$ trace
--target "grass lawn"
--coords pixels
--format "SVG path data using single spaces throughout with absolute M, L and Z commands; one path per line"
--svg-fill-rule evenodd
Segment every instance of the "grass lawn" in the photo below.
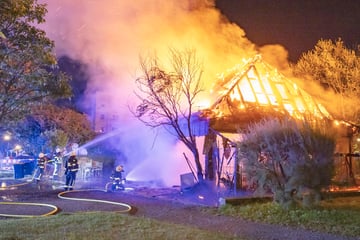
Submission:
M 345 236 L 360 237 L 360 196 L 353 196 L 351 197 L 338 197 L 330 198 L 321 201 L 320 205 L 314 209 L 302 209 L 284 210 L 272 202 L 248 204 L 241 206 L 226 205 L 218 211 L 222 214 L 238 217 L 242 217 L 254 221 L 285 225 L 298 227 L 330 233 L 339 234 Z
M 0 220 L 0 239 L 16 240 L 23 239 L 33 239 L 39 240 L 44 239 L 58 240 L 62 239 L 71 240 L 75 240 L 84 239 L 88 240 L 109 239 L 125 239 L 129 240 L 150 239 L 187 239 L 191 240 L 200 239 L 214 240 L 219 239 L 235 239 L 230 236 L 225 235 L 198 229 L 194 227 L 166 223 L 150 219 L 131 216 L 117 213 L 107 212 L 99 212 L 97 213 L 61 214 L 48 217 L 40 217 L 28 219 L 18 219 Z
M 188 226 L 168 223 L 146 218 L 108 212 L 99 212 L 95 213 L 60 214 L 53 216 L 22 219 L 14 219 L 0 220 L 0 230 L 1 234 L 0 239 L 85 239 L 89 240 L 102 239 L 205 239 L 234 239 L 231 235 L 228 236 Z M 222 214 L 249 219 L 253 221 L 292 226 L 325 232 L 339 234 L 345 236 L 360 236 L 360 196 L 354 197 L 340 197 L 329 199 L 322 201 L 320 206 L 315 209 L 295 209 L 288 211 L 283 210 L 273 203 L 261 203 L 247 204 L 243 206 L 235 206 L 227 205 L 217 210 L 204 209 L 204 211 L 210 211 L 214 214 Z

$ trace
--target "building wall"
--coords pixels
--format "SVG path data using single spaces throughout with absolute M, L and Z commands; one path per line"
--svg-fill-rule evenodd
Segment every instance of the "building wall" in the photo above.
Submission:
M 120 109 L 116 109 L 119 104 L 116 104 L 116 97 L 110 95 L 105 93 L 99 92 L 95 92 L 94 97 L 93 103 L 92 122 L 93 128 L 96 132 L 101 133 L 109 132 L 119 128 L 121 124 L 121 116 Z

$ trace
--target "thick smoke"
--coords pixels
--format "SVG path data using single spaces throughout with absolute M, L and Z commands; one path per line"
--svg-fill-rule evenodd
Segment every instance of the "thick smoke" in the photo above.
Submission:
M 188 48 L 196 49 L 197 56 L 204 64 L 203 85 L 208 89 L 215 83 L 216 75 L 236 65 L 244 58 L 252 57 L 259 52 L 265 56 L 265 60 L 276 66 L 284 67 L 287 63 L 287 52 L 282 46 L 269 46 L 259 49 L 250 41 L 246 38 L 245 31 L 235 24 L 228 22 L 214 6 L 214 2 L 203 0 L 170 0 L 166 1 L 158 0 L 75 0 L 41 0 L 47 4 L 48 13 L 46 18 L 46 22 L 42 27 L 51 39 L 55 41 L 57 55 L 67 55 L 74 59 L 80 60 L 89 66 L 91 79 L 87 91 L 87 100 L 84 104 L 91 103 L 95 90 L 105 93 L 113 98 L 111 106 L 107 106 L 109 111 L 114 110 L 122 112 L 121 120 L 124 131 L 120 146 L 130 163 L 127 170 L 139 168 L 141 160 L 147 160 L 147 166 L 151 165 L 159 168 L 159 164 L 168 163 L 173 159 L 185 162 L 182 156 L 183 149 L 179 151 L 173 138 L 158 137 L 152 130 L 145 129 L 141 124 L 136 122 L 128 109 L 128 105 L 133 103 L 134 96 L 134 80 L 139 74 L 139 57 L 155 50 L 160 59 L 167 60 L 169 46 L 180 50 Z M 171 173 L 175 180 L 165 179 L 168 183 L 172 184 L 180 178 L 170 170 L 163 174 L 164 170 L 158 171 L 155 176 L 165 178 Z M 171 164 L 176 166 L 178 173 L 189 171 L 186 165 L 181 167 L 176 164 Z M 147 167 L 148 173 L 152 171 Z

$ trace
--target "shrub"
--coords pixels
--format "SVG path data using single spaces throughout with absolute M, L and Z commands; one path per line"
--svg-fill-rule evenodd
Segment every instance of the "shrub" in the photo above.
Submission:
M 309 121 L 301 121 L 297 122 L 291 119 L 268 119 L 252 125 L 242 135 L 242 141 L 238 143 L 238 153 L 237 160 L 243 164 L 244 173 L 248 183 L 256 187 L 256 193 L 261 194 L 271 191 L 275 201 L 285 208 L 288 208 L 299 202 L 304 206 L 311 206 L 319 201 L 321 189 L 330 185 L 333 174 L 333 155 L 335 147 L 335 139 L 332 133 L 326 131 L 326 126 L 318 124 L 309 124 Z

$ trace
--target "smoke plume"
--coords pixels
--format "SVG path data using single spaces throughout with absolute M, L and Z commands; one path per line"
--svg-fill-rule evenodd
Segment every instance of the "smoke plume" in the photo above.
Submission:
M 266 46 L 259 48 L 247 38 L 244 30 L 239 26 L 228 21 L 215 7 L 214 1 L 204 0 L 167 0 L 101 0 L 40 0 L 47 5 L 48 12 L 45 24 L 41 26 L 47 33 L 49 38 L 55 41 L 57 56 L 66 55 L 74 59 L 80 60 L 89 66 L 91 79 L 88 84 L 86 105 L 93 102 L 94 91 L 102 92 L 113 99 L 106 106 L 109 112 L 116 111 L 121 113 L 120 121 L 122 126 L 127 130 L 137 128 L 123 134 L 123 141 L 120 146 L 130 160 L 129 168 L 136 168 L 142 160 L 148 160 L 152 165 L 156 165 L 156 160 L 169 162 L 173 158 L 181 158 L 182 153 L 178 153 L 179 147 L 168 147 L 175 145 L 173 139 L 155 137 L 154 133 L 144 134 L 150 130 L 142 131 L 143 126 L 135 121 L 129 112 L 128 105 L 133 103 L 134 95 L 134 81 L 139 74 L 139 56 L 155 51 L 159 59 L 167 59 L 169 47 L 181 50 L 188 48 L 196 49 L 197 56 L 204 64 L 203 86 L 210 88 L 215 82 L 217 74 L 223 72 L 237 64 L 244 58 L 252 57 L 259 52 L 263 54 L 266 61 L 277 67 L 286 68 L 287 64 L 287 50 L 280 46 Z M 177 165 L 178 171 L 188 171 L 186 166 L 182 169 Z M 158 146 L 155 152 L 153 145 L 154 138 Z M 134 144 L 136 149 L 128 151 Z M 141 150 L 147 154 L 138 155 Z

